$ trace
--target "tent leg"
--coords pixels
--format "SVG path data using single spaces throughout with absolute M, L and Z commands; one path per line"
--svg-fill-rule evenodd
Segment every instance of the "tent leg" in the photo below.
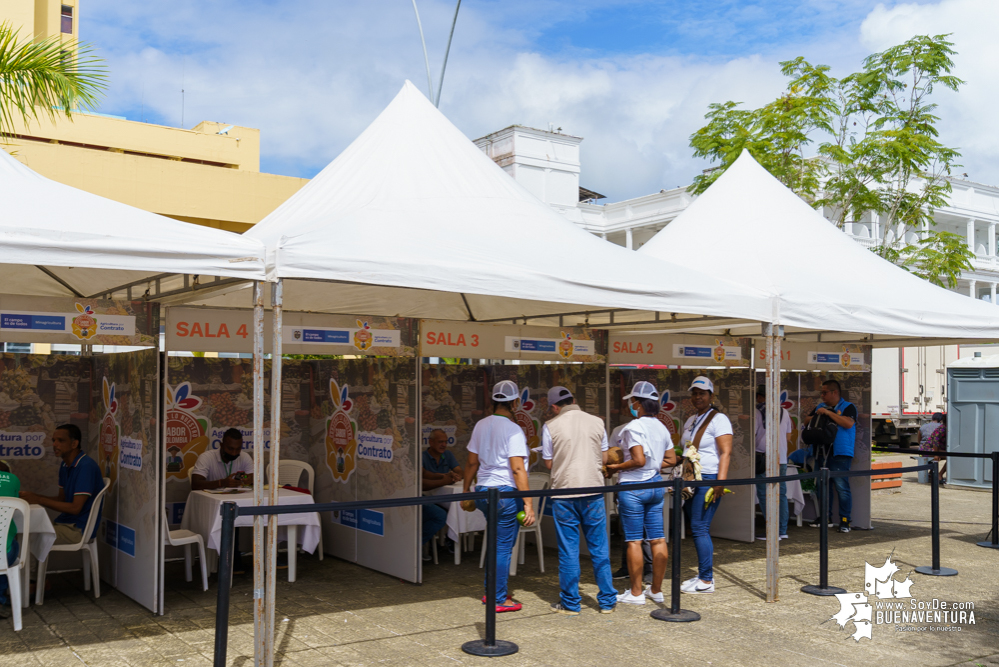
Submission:
M 270 479 L 268 505 L 278 505 L 278 495 L 282 394 L 282 350 L 283 282 L 280 280 L 272 286 L 271 298 L 272 318 L 271 408 L 270 469 Z M 266 639 L 267 653 L 265 657 L 265 667 L 273 667 L 274 661 L 275 639 L 276 568 L 277 561 L 278 516 L 269 514 L 267 535 L 266 616 Z M 288 548 L 288 559 L 294 558 L 293 549 L 297 547 L 289 541 Z M 264 450 L 260 451 L 260 458 L 264 457 Z
M 781 337 L 783 333 L 783 327 L 775 324 L 764 324 L 764 334 L 766 338 L 767 361 L 766 366 L 766 412 L 765 416 L 766 436 L 766 477 L 775 477 L 779 475 L 780 430 L 780 395 Z M 766 602 L 776 602 L 779 598 L 778 588 L 779 582 L 779 484 L 769 482 L 766 486 Z
M 253 376 L 254 478 L 253 488 L 254 494 L 254 506 L 264 505 L 265 462 L 263 450 L 264 394 L 264 297 L 263 282 L 254 281 L 253 331 Z M 255 515 L 253 526 L 253 567 L 254 665 L 258 667 L 265 667 L 265 657 L 270 649 L 267 643 L 265 605 L 264 536 L 265 516 Z

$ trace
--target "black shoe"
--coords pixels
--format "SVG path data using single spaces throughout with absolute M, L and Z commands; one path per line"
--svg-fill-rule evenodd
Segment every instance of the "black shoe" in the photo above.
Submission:
M 821 527 L 821 519 L 817 518 L 807 524 L 813 528 L 817 528 Z M 834 527 L 834 523 L 830 522 L 827 525 L 827 527 Z
M 613 579 L 626 579 L 630 577 L 629 571 L 627 567 L 621 567 L 616 571 L 612 575 Z
M 842 518 L 837 530 L 841 533 L 847 533 L 851 532 L 850 521 L 844 518 Z

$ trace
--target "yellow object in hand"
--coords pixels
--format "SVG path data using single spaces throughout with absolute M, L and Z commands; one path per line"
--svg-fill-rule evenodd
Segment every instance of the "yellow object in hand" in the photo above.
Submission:
M 467 512 L 474 512 L 476 509 L 475 501 L 471 500 L 465 500 L 461 501 L 460 505 L 463 510 Z
M 706 509 L 715 499 L 715 487 L 710 487 L 707 492 L 705 496 L 704 508 Z M 733 491 L 727 488 L 723 488 L 723 492 L 722 495 L 734 493 Z

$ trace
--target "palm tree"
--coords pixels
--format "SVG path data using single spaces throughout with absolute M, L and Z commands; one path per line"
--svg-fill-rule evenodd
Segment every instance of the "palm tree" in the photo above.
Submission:
M 17 31 L 8 23 L 1 23 L 0 28 L 0 141 L 13 134 L 18 116 L 26 124 L 39 118 L 40 113 L 46 113 L 54 121 L 58 112 L 70 119 L 72 111 L 95 109 L 107 86 L 107 70 L 103 60 L 95 56 L 93 47 L 73 41 L 63 42 L 58 35 L 37 43 L 29 39 L 19 43 Z

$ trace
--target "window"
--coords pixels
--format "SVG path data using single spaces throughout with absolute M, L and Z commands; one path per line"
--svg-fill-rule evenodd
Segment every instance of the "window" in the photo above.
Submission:
M 30 343 L 11 343 L 9 342 L 5 344 L 5 352 L 10 353 L 29 354 L 32 352 Z
M 73 7 L 68 5 L 61 5 L 61 32 L 65 34 L 73 34 Z

